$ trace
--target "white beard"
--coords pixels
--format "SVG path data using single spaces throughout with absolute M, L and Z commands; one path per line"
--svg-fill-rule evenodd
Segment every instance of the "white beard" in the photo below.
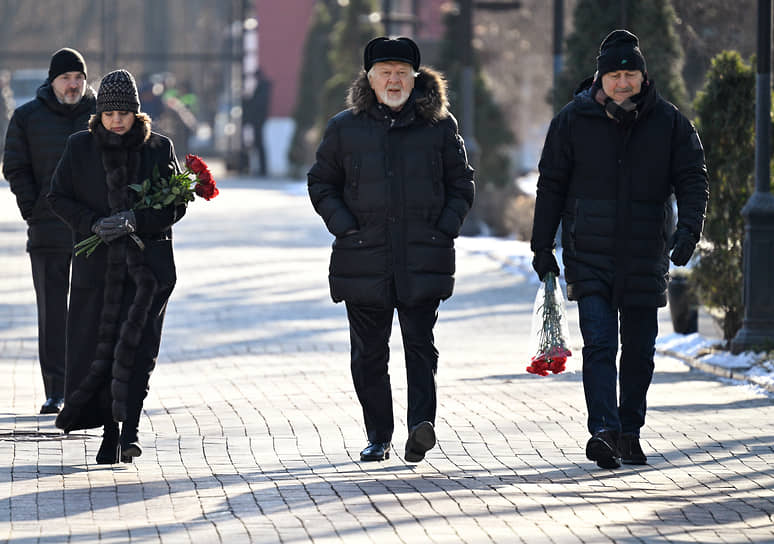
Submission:
M 407 101 L 409 97 L 410 93 L 402 89 L 399 98 L 390 98 L 389 93 L 385 90 L 377 94 L 380 100 L 380 101 L 392 109 L 398 109 L 402 107 Z

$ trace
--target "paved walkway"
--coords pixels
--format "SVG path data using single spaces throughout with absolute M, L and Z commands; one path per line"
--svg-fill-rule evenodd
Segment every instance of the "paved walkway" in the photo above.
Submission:
M 384 463 L 360 464 L 357 453 L 365 444 L 361 416 L 349 377 L 346 319 L 343 307 L 329 301 L 326 278 L 329 237 L 308 204 L 302 183 L 223 181 L 220 197 L 208 203 L 196 201 L 174 233 L 179 282 L 170 302 L 161 353 L 140 427 L 144 453 L 134 464 L 102 466 L 93 463 L 101 434 L 95 430 L 62 436 L 53 425 L 53 417 L 36 415 L 43 396 L 36 355 L 36 316 L 23 230 L 7 185 L 0 186 L 0 375 L 4 380 L 0 402 L 0 536 L 15 543 L 104 542 L 459 543 L 512 542 L 774 542 L 774 405 L 771 398 L 693 370 L 674 359 L 659 357 L 642 439 L 651 465 L 603 471 L 585 459 L 585 410 L 577 355 L 565 374 L 543 378 L 525 373 L 533 288 L 481 253 L 459 250 L 457 295 L 442 305 L 436 335 L 440 351 L 438 444 L 419 465 L 404 463 L 406 393 L 399 334 L 393 334 L 393 381 L 397 424 L 394 456 Z

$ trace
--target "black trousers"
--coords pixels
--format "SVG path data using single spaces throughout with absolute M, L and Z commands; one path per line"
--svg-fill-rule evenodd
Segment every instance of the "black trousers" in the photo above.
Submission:
M 394 310 L 397 309 L 404 347 L 408 392 L 407 422 L 409 429 L 423 421 L 435 422 L 437 400 L 435 378 L 437 368 L 438 352 L 434 344 L 433 328 L 437 320 L 439 301 L 409 307 L 398 303 L 395 308 L 373 308 L 346 304 L 351 340 L 351 370 L 354 386 L 363 411 L 367 435 L 369 442 L 391 442 L 394 426 L 391 386 L 388 369 L 390 337 Z
M 34 287 L 36 295 L 38 318 L 38 337 L 39 357 L 46 398 L 64 398 L 64 390 L 67 307 L 70 275 L 71 253 L 31 250 L 30 256 Z

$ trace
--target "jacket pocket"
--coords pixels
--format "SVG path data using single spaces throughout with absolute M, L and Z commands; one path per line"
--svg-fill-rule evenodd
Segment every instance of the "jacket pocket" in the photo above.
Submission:
M 425 246 L 442 247 L 449 248 L 453 246 L 453 238 L 449 235 L 434 225 L 421 218 L 412 218 L 408 220 L 407 231 L 407 243 L 410 245 Z
M 331 274 L 344 277 L 351 277 L 381 274 L 386 274 L 386 248 L 385 231 L 383 227 L 370 226 L 345 236 L 338 237 L 333 241 L 330 268 Z

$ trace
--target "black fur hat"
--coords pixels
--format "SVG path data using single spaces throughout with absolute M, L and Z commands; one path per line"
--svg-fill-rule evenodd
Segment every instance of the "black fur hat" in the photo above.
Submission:
M 366 46 L 364 50 L 364 68 L 367 73 L 376 62 L 395 61 L 404 62 L 411 65 L 415 71 L 419 71 L 420 61 L 420 53 L 418 47 L 414 41 L 407 37 L 389 38 L 383 36 L 372 39 Z

